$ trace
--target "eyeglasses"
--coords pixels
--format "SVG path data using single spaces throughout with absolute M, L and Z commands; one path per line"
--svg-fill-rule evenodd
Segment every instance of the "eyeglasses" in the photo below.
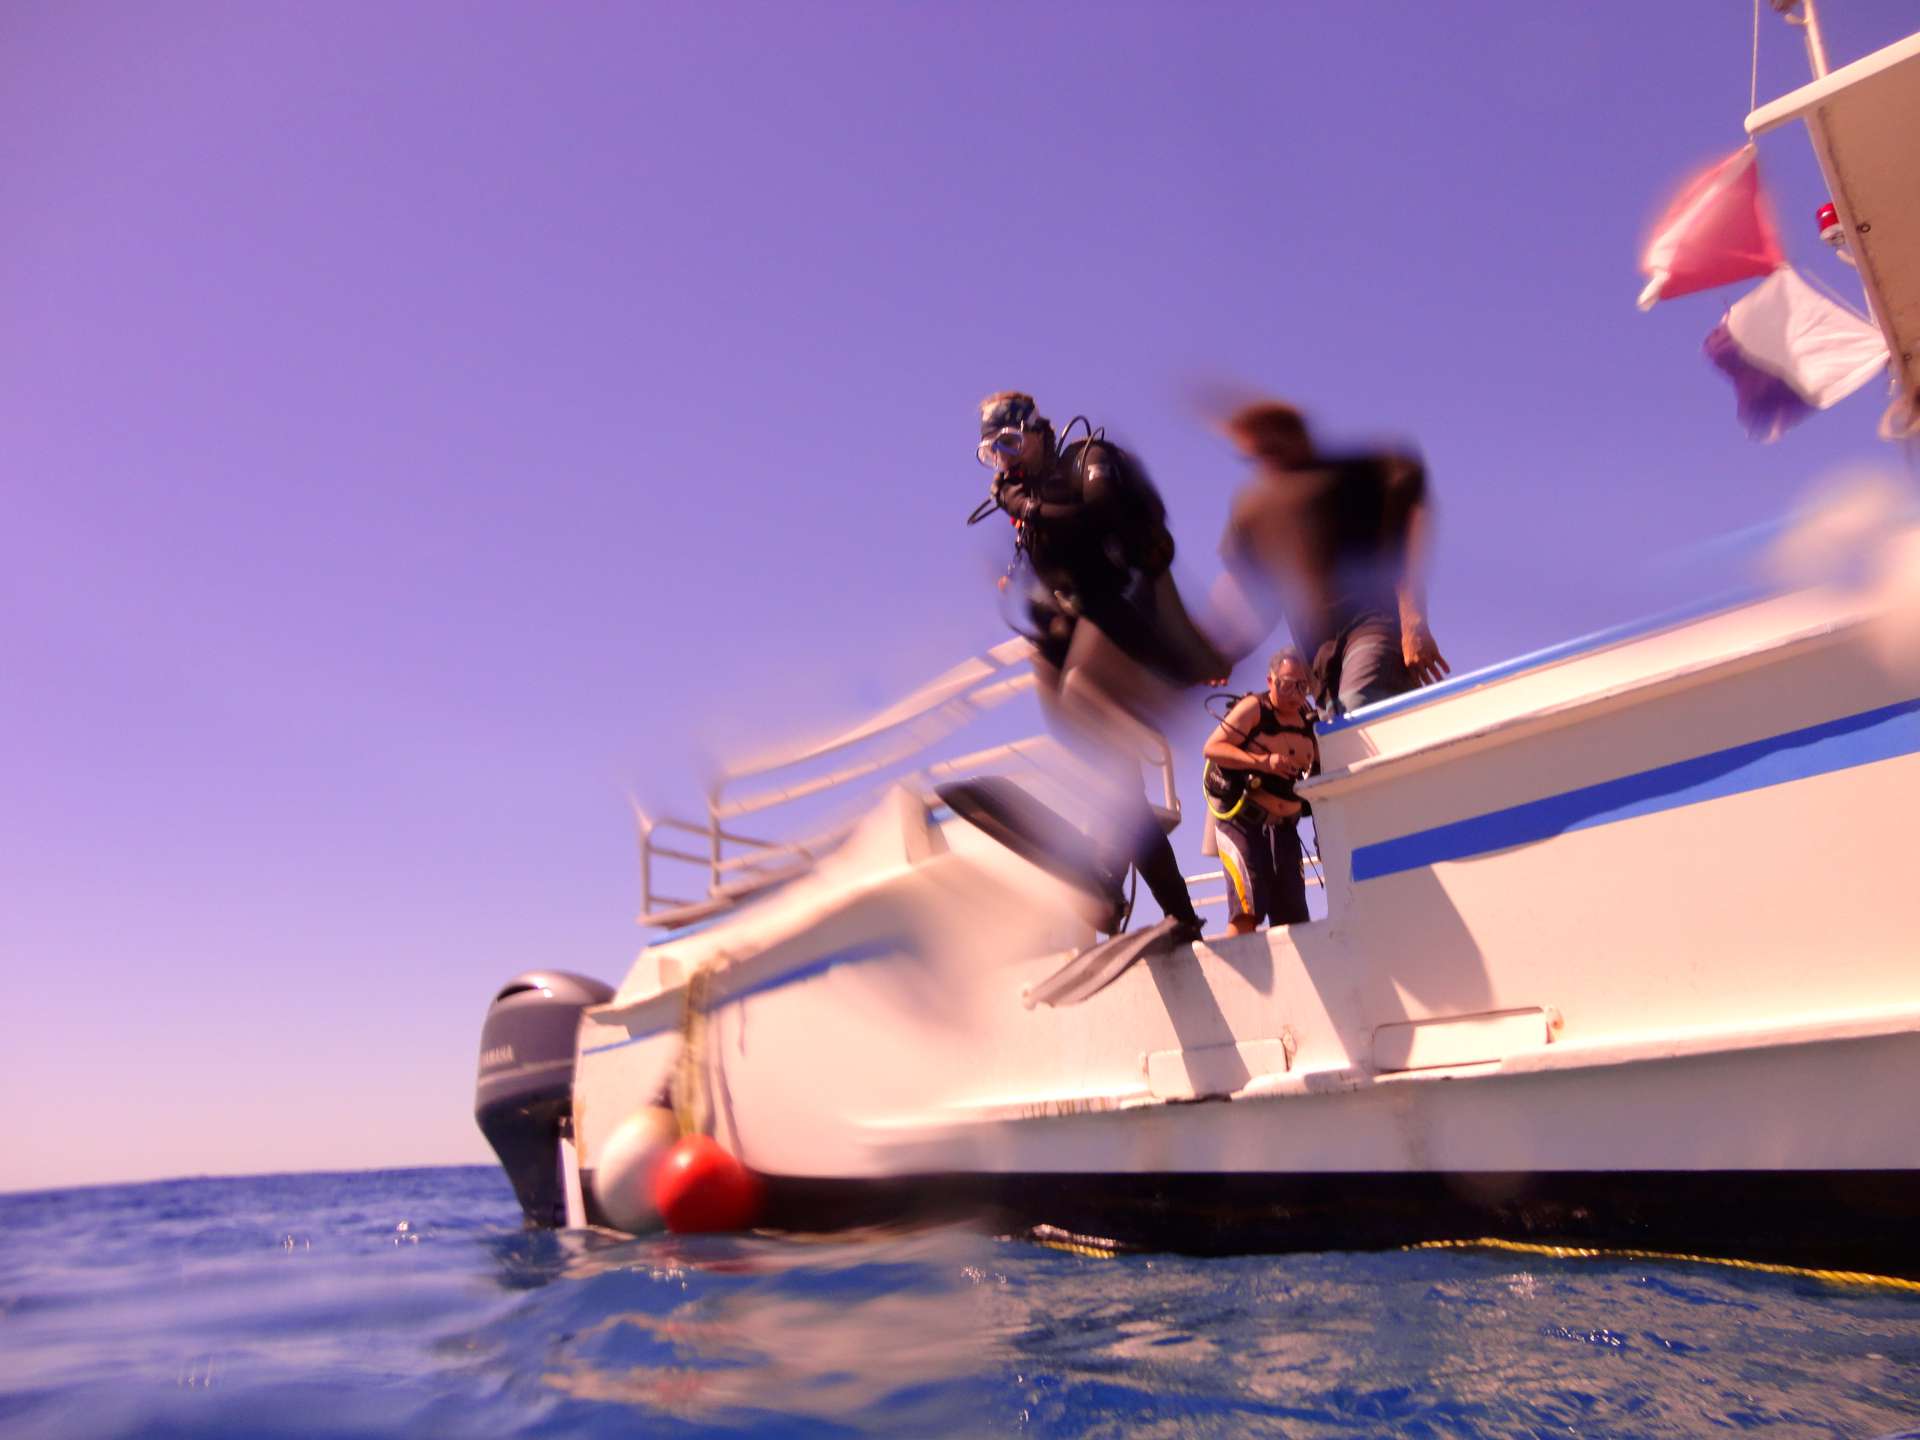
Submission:
M 1019 427 L 1009 427 L 983 439 L 977 448 L 977 458 L 982 465 L 991 468 L 999 468 L 999 462 L 1017 457 L 1023 448 L 1027 432 Z
M 1305 690 L 1308 686 L 1307 677 L 1292 675 L 1277 675 L 1270 677 L 1270 683 L 1277 689 Z

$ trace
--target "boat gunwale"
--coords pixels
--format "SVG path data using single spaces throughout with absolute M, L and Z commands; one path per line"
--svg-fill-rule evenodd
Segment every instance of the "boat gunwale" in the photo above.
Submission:
M 1341 768 L 1327 771 L 1300 783 L 1297 790 L 1308 800 L 1341 795 L 1401 773 L 1488 746 L 1501 745 L 1536 732 L 1557 728 L 1588 712 L 1639 703 L 1667 690 L 1680 690 L 1750 668 L 1793 657 L 1795 653 L 1831 641 L 1866 622 L 1857 612 L 1817 621 L 1747 649 L 1683 663 L 1544 706 L 1521 711 L 1455 734 L 1447 734 L 1403 750 L 1359 757 Z M 1617 647 L 1609 645 L 1564 660 L 1583 658 Z M 1731 609 L 1697 618 L 1717 618 Z M 1629 638 L 1651 638 L 1657 631 Z
M 1699 602 L 1591 632 L 1470 671 L 1356 709 L 1321 722 L 1315 727 L 1320 735 L 1335 734 L 1474 691 L 1493 684 L 1663 634 L 1694 623 L 1718 618 L 1751 605 L 1780 597 L 1781 591 L 1751 587 L 1719 594 Z

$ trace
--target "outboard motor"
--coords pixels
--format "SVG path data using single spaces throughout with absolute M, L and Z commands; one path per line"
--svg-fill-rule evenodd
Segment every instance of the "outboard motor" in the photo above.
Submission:
M 608 1002 L 615 992 L 602 982 L 567 972 L 533 971 L 518 976 L 499 991 L 488 1010 L 481 1037 L 474 1118 L 505 1169 L 529 1224 L 555 1228 L 565 1224 L 565 1199 L 562 1187 L 560 1141 L 571 1136 L 572 1089 L 578 1022 L 583 1008 Z

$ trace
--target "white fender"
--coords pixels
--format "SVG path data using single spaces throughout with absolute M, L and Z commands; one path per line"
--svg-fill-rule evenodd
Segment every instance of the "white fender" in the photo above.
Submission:
M 636 1234 L 659 1228 L 660 1218 L 652 1196 L 654 1172 L 660 1160 L 679 1138 L 679 1129 L 671 1110 L 651 1105 L 635 1112 L 619 1125 L 599 1148 L 592 1180 L 593 1193 L 603 1218 L 616 1228 Z

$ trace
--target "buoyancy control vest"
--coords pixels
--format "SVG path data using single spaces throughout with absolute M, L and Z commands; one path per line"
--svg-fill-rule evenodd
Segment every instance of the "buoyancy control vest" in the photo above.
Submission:
M 1301 806 L 1301 815 L 1311 814 L 1310 804 L 1298 798 L 1292 778 L 1227 767 L 1207 758 L 1203 763 L 1202 786 L 1208 808 L 1215 821 L 1245 820 L 1253 818 L 1249 811 L 1259 815 L 1263 822 L 1270 819 L 1251 797 L 1255 790 Z M 1250 692 L 1258 698 L 1258 711 L 1253 725 L 1239 736 L 1242 748 L 1251 748 L 1260 737 L 1293 734 L 1315 741 L 1315 731 L 1310 719 L 1300 725 L 1284 723 L 1272 703 L 1257 692 Z M 1307 773 L 1316 773 L 1319 765 L 1318 742 L 1313 743 L 1314 757 Z M 1235 696 L 1230 704 L 1236 705 L 1247 696 Z

